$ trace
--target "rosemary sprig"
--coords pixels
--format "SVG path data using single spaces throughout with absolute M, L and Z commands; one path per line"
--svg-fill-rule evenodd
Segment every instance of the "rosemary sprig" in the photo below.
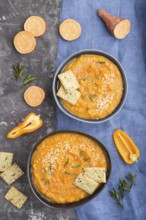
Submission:
M 70 176 L 73 175 L 72 173 L 68 172 L 65 171 L 64 173 Z
M 68 164 L 69 160 L 70 159 L 67 159 L 64 164 L 64 167 Z
M 94 94 L 90 94 L 89 97 L 90 101 L 94 102 L 94 98 L 97 96 Z
M 83 78 L 83 81 L 85 81 L 89 79 L 89 78 L 88 74 L 87 76 Z
M 30 74 L 26 76 L 23 81 L 22 86 L 24 86 L 34 81 L 35 79 L 35 77 Z
M 98 80 L 99 80 L 99 76 L 97 75 L 94 77 Z
M 73 168 L 77 168 L 81 166 L 81 164 L 76 164 L 71 167 Z
M 79 158 L 83 157 L 83 151 L 80 151 Z
M 15 73 L 11 75 L 11 78 L 15 79 L 16 81 L 22 78 L 22 76 L 24 72 L 24 67 L 22 63 L 20 62 L 18 65 L 18 66 L 13 65 L 13 70 L 14 68 Z
M 96 63 L 102 64 L 105 64 L 107 62 L 100 61 Z
M 118 204 L 123 207 L 123 200 L 125 196 L 126 191 L 130 192 L 130 191 L 133 186 L 135 182 L 136 175 L 131 173 L 129 173 L 128 177 L 127 175 L 125 179 L 119 179 L 119 183 L 118 187 L 119 191 L 116 191 L 114 188 L 110 191 L 109 192 L 112 198 L 117 201 Z

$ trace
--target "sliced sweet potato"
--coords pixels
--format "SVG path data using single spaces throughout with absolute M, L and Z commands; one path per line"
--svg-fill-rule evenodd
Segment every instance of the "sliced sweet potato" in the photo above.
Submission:
M 119 16 L 114 16 L 102 9 L 99 9 L 97 13 L 98 13 L 98 14 L 102 19 L 105 23 L 109 31 L 118 39 L 122 39 L 124 38 L 129 34 L 130 30 L 130 21 L 126 19 L 118 17 Z
M 38 37 L 42 35 L 43 35 L 46 30 L 46 24 L 43 18 L 42 18 L 38 16 L 31 16 L 25 21 L 24 26 L 24 30 L 29 32 L 33 34 L 32 35 L 35 37 Z
M 24 93 L 24 99 L 26 103 L 30 106 L 35 107 L 39 106 L 43 101 L 45 97 L 45 93 L 43 89 L 37 86 L 32 86 L 27 89 L 26 90 Z
M 35 49 L 36 45 L 36 41 L 33 35 L 29 32 L 25 31 L 20 31 L 22 32 L 18 32 L 14 38 L 14 45 L 17 51 L 22 54 L 26 54 L 30 53 Z
M 72 41 L 75 40 L 80 37 L 81 33 L 81 28 L 80 24 L 76 21 L 72 19 L 66 19 L 68 20 L 64 20 L 60 25 L 59 30 L 60 34 L 62 37 L 63 38 L 68 41 Z

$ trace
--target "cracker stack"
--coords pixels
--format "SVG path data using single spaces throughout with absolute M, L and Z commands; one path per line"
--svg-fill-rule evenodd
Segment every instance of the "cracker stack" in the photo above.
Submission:
M 67 71 L 58 75 L 58 77 L 60 81 L 61 85 L 57 93 L 57 97 L 58 96 L 62 99 L 73 105 L 75 105 L 81 94 L 77 89 L 79 89 L 80 86 L 72 71 L 70 70 Z
M 13 183 L 24 174 L 24 173 L 20 167 L 15 163 L 12 166 L 13 160 L 13 153 L 7 152 L 0 152 L 0 173 L 1 171 L 0 177 L 9 185 L 11 185 Z M 12 203 L 12 204 L 18 208 L 21 208 L 26 201 L 27 199 L 27 197 L 17 189 L 16 188 L 12 186 L 9 190 L 4 197 L 7 200 Z
M 74 185 L 83 190 L 89 194 L 93 194 L 96 189 L 102 184 L 100 183 L 105 183 L 106 181 L 106 173 L 105 168 L 97 167 L 91 167 L 89 168 L 85 168 L 82 173 L 80 173 L 76 179 L 75 178 Z

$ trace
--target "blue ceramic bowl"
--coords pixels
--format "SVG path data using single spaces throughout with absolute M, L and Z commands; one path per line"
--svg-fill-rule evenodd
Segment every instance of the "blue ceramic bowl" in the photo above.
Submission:
M 117 59 L 112 56 L 109 54 L 102 51 L 96 50 L 86 49 L 88 50 L 77 51 L 79 52 L 74 53 L 65 59 L 58 68 L 55 73 L 53 81 L 53 95 L 57 105 L 63 113 L 70 117 L 79 121 L 89 123 L 96 124 L 104 122 L 110 119 L 118 113 L 121 109 L 126 99 L 128 87 L 127 89 L 127 81 L 124 69 L 123 68 Z M 85 119 L 77 116 L 68 111 L 62 104 L 59 97 L 58 98 L 56 94 L 59 86 L 58 76 L 62 71 L 67 64 L 72 60 L 82 55 L 84 55 L 86 54 L 101 55 L 112 61 L 118 68 L 120 70 L 123 81 L 123 85 L 124 89 L 123 91 L 123 95 L 119 104 L 113 112 L 107 116 L 101 119 Z

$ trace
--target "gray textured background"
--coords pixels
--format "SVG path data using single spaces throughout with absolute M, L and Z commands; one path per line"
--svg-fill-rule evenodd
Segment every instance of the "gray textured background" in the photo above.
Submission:
M 54 73 L 56 66 L 56 55 L 58 31 L 60 4 L 60 0 L 0 0 L 0 151 L 5 151 L 14 152 L 14 161 L 19 164 L 21 168 L 25 171 L 25 175 L 13 184 L 15 186 L 28 196 L 28 200 L 22 209 L 18 210 L 3 198 L 10 187 L 0 179 L 0 220 L 59 220 L 72 220 L 76 219 L 75 215 L 73 210 L 58 210 L 49 208 L 41 204 L 32 193 L 27 180 L 26 171 L 27 159 L 31 146 L 34 144 L 45 135 L 49 133 L 55 129 L 55 106 L 51 90 L 53 73 Z M 37 39 L 37 45 L 35 50 L 33 53 L 26 55 L 22 55 L 16 52 L 13 46 L 13 38 L 18 31 L 22 30 L 25 19 L 31 15 L 39 15 L 45 18 L 47 25 L 47 31 L 43 36 Z M 13 64 L 17 65 L 21 60 L 26 68 L 26 73 L 32 73 L 37 79 L 30 85 L 38 85 L 45 89 L 46 93 L 46 99 L 40 107 L 34 108 L 27 106 L 23 99 L 23 94 L 28 85 L 24 88 L 20 88 L 20 84 L 21 83 L 9 78 L 12 73 L 12 66 Z M 35 132 L 14 140 L 7 139 L 6 136 L 9 130 L 19 123 L 26 115 L 33 111 L 41 115 L 44 122 L 44 126 Z

